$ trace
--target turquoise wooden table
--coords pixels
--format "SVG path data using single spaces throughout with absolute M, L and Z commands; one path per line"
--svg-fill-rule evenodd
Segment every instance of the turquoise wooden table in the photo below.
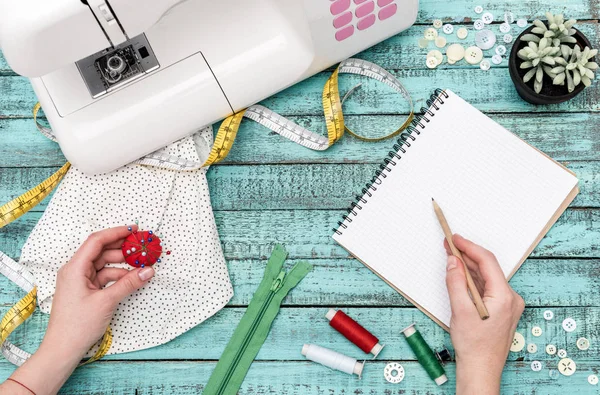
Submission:
M 398 331 L 414 321 L 432 346 L 451 346 L 448 334 L 354 259 L 331 239 L 332 230 L 351 200 L 369 179 L 393 142 L 365 143 L 347 136 L 329 150 L 320 153 L 304 149 L 248 120 L 244 122 L 233 150 L 224 163 L 212 167 L 208 173 L 215 217 L 236 294 L 227 307 L 214 317 L 166 345 L 139 352 L 112 356 L 77 370 L 63 389 L 64 393 L 165 394 L 200 394 L 261 278 L 266 260 L 276 240 L 286 244 L 292 261 L 303 258 L 314 264 L 314 271 L 289 295 L 242 387 L 241 394 L 361 394 L 454 393 L 454 362 L 445 365 L 451 382 L 438 388 L 426 375 Z M 532 106 L 519 99 L 510 79 L 506 61 L 486 72 L 475 66 L 445 64 L 432 71 L 425 67 L 425 50 L 417 47 L 417 40 L 434 18 L 471 27 L 474 5 L 481 5 L 499 18 L 508 8 L 518 17 L 531 20 L 548 10 L 580 20 L 578 26 L 592 42 L 598 44 L 600 4 L 598 0 L 497 1 L 493 2 L 423 0 L 416 26 L 358 55 L 385 67 L 401 79 L 420 108 L 435 87 L 449 88 L 506 127 L 576 172 L 580 179 L 581 193 L 510 282 L 528 304 L 518 330 L 539 347 L 537 354 L 510 353 L 501 385 L 505 393 L 532 394 L 598 393 L 599 388 L 587 384 L 587 375 L 600 372 L 600 104 L 600 86 L 597 82 L 572 101 L 560 105 Z M 58 147 L 36 132 L 30 113 L 36 99 L 26 79 L 14 74 L 0 55 L 0 202 L 8 201 L 51 174 L 65 161 Z M 387 345 L 377 361 L 368 361 L 362 380 L 306 361 L 300 352 L 303 344 L 313 342 L 359 358 L 364 354 L 327 325 L 324 315 L 330 307 L 341 307 L 373 332 Z M 264 105 L 313 130 L 324 130 L 319 93 L 330 71 L 321 73 L 264 101 Z M 387 128 L 400 122 L 397 94 L 381 93 L 379 84 L 365 83 L 345 107 L 348 121 L 358 130 Z M 0 250 L 17 259 L 23 243 L 44 210 L 46 202 L 0 231 Z M 47 323 L 47 316 L 38 313 L 11 337 L 15 343 L 32 352 L 37 347 Z M 566 348 L 577 364 L 577 372 L 570 377 L 549 378 L 547 367 L 555 367 L 559 359 L 542 352 L 549 341 Z M 2 313 L 24 294 L 2 277 L 0 281 L 0 309 Z M 386 383 L 382 371 L 387 361 L 401 361 L 408 376 L 398 385 Z M 568 334 L 561 329 L 558 317 L 572 316 L 577 322 L 577 332 Z M 577 351 L 573 341 L 582 334 L 593 342 L 588 351 Z M 0 360 L 0 381 L 6 378 L 15 368 L 7 362 Z M 536 358 L 546 366 L 541 372 L 532 372 L 530 362 Z M 556 319 L 547 323 L 541 316 L 546 307 L 554 311 Z M 531 327 L 538 324 L 545 330 L 541 338 L 532 338 Z

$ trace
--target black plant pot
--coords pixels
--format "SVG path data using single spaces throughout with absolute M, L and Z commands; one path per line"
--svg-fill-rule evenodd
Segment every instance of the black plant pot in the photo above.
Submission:
M 533 104 L 554 104 L 564 102 L 571 99 L 580 93 L 585 87 L 581 82 L 572 92 L 568 92 L 567 84 L 561 85 L 553 85 L 552 80 L 548 75 L 544 74 L 543 86 L 540 93 L 536 93 L 533 87 L 534 77 L 527 83 L 523 82 L 523 77 L 530 69 L 520 69 L 520 65 L 522 61 L 517 55 L 518 51 L 528 45 L 527 41 L 522 41 L 521 37 L 525 34 L 529 33 L 536 26 L 532 25 L 518 36 L 511 50 L 509 60 L 509 70 L 511 78 L 520 96 L 526 101 Z M 576 29 L 575 37 L 579 46 L 583 49 L 587 46 L 592 49 L 592 47 L 589 41 L 579 30 Z

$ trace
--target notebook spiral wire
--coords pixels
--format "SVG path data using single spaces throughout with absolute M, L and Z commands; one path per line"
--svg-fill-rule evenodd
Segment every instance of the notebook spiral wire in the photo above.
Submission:
M 411 123 L 399 137 L 393 147 L 393 151 L 389 151 L 387 155 L 379 166 L 370 182 L 361 190 L 362 195 L 357 195 L 350 205 L 347 209 L 347 214 L 342 215 L 342 221 L 338 221 L 338 229 L 334 228 L 332 229 L 336 234 L 341 235 L 340 228 L 347 229 L 345 222 L 353 222 L 349 214 L 357 215 L 357 210 L 361 210 L 363 205 L 367 203 L 365 196 L 370 197 L 374 196 L 372 192 L 377 191 L 377 185 L 381 185 L 383 181 L 387 176 L 385 173 L 391 171 L 392 167 L 396 166 L 397 161 L 401 159 L 400 153 L 405 154 L 407 150 L 416 139 L 415 135 L 419 136 L 421 131 L 425 129 L 430 120 L 441 107 L 445 103 L 444 99 L 449 97 L 447 93 L 442 89 L 437 88 L 434 92 L 426 101 L 427 107 L 421 107 L 422 114 L 417 114 Z

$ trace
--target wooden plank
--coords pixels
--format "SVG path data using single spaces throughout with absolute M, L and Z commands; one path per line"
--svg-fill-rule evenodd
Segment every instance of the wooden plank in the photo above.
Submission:
M 224 164 L 248 164 L 303 163 L 379 163 L 392 147 L 395 140 L 387 140 L 376 143 L 366 143 L 346 135 L 332 147 L 323 152 L 314 151 L 300 146 L 272 132 L 253 121 L 244 120 L 230 155 L 225 159 Z M 560 161 L 579 160 L 600 160 L 600 136 L 597 132 L 600 128 L 600 113 L 564 113 L 559 116 L 555 114 L 489 114 L 491 118 L 552 157 Z M 0 132 L 2 136 L 2 143 L 0 147 L 0 167 L 35 167 L 62 166 L 65 160 L 57 144 L 50 141 L 37 132 L 31 119 L 0 119 Z M 401 121 L 400 117 L 391 115 L 346 116 L 347 124 L 358 131 L 391 131 Z M 291 116 L 290 119 L 312 130 L 325 134 L 323 117 L 319 115 L 312 116 Z
M 432 49 L 437 49 L 432 42 L 429 49 L 423 49 L 418 46 L 418 39 L 422 37 L 425 27 L 421 25 L 414 25 L 405 31 L 386 40 L 356 55 L 356 57 L 374 62 L 387 69 L 426 68 L 425 61 L 427 52 Z M 456 32 L 459 27 L 469 28 L 471 36 L 465 41 L 458 38 L 455 33 L 451 35 L 445 35 L 440 31 L 448 40 L 447 46 L 455 42 L 464 45 L 468 45 L 474 41 L 474 35 L 472 23 L 453 23 Z M 598 30 L 598 23 L 594 21 L 577 23 L 577 27 L 592 43 L 597 42 Z M 14 75 L 5 61 L 0 51 L 0 75 Z M 450 65 L 445 62 L 439 68 L 464 68 L 479 69 L 479 65 L 470 65 L 465 62 L 455 65 Z M 504 35 L 499 30 L 499 24 L 494 24 L 489 27 L 500 39 Z M 515 37 L 523 30 L 514 24 L 511 33 Z M 489 58 L 495 54 L 494 49 L 484 51 L 485 56 Z M 501 64 L 493 67 L 507 68 L 509 63 L 505 61 Z M 497 18 L 502 18 L 504 10 L 501 14 L 496 14 Z M 505 44 L 509 52 L 512 45 Z M 470 15 L 476 16 L 471 9 Z M 441 49 L 445 55 L 445 47 Z M 426 25 L 431 23 L 427 20 Z
M 267 259 L 275 242 L 285 243 L 291 258 L 346 258 L 350 255 L 332 239 L 332 228 L 337 225 L 345 211 L 339 210 L 299 210 L 277 211 L 217 211 L 215 217 L 226 259 L 254 259 L 258 257 Z M 532 254 L 533 257 L 570 258 L 584 257 L 591 258 L 600 257 L 600 209 L 568 209 L 558 221 Z M 21 247 L 41 215 L 38 211 L 25 215 L 8 226 L 0 229 L 0 250 L 11 256 L 18 256 Z
M 517 329 L 525 338 L 527 343 L 535 343 L 538 347 L 538 353 L 530 354 L 525 350 L 509 354 L 508 359 L 512 361 L 553 360 L 557 362 L 557 357 L 545 354 L 545 345 L 552 344 L 565 349 L 576 362 L 597 360 L 600 350 L 600 330 L 597 324 L 600 320 L 600 307 L 575 308 L 551 307 L 556 317 L 551 321 L 543 320 L 543 312 L 547 308 L 527 308 Z M 325 346 L 356 358 L 366 358 L 365 354 L 328 325 L 325 315 L 330 307 L 326 305 L 305 308 L 285 307 L 281 309 L 265 342 L 256 359 L 275 361 L 303 361 L 300 351 L 303 343 L 313 343 Z M 448 333 L 415 308 L 381 307 L 344 307 L 343 310 L 371 331 L 386 345 L 379 359 L 392 360 L 417 360 L 402 336 L 400 330 L 415 322 L 430 346 L 436 350 L 446 347 L 454 354 Z M 168 343 L 157 347 L 130 353 L 106 356 L 107 360 L 218 360 L 246 309 L 229 307 L 222 310 L 209 320 Z M 48 321 L 48 315 L 37 313 L 28 322 L 27 326 L 18 329 L 10 338 L 17 346 L 33 352 L 41 341 Z M 563 330 L 561 324 L 567 316 L 575 319 L 577 323 L 577 332 L 568 333 Z M 576 348 L 576 340 L 583 336 L 590 340 L 590 349 L 583 351 Z M 542 337 L 534 337 L 530 331 L 535 325 L 543 329 Z
M 308 361 L 298 362 L 254 362 L 239 391 L 239 395 L 262 394 L 295 395 L 388 394 L 455 394 L 455 365 L 451 363 L 445 366 L 450 381 L 439 388 L 429 377 L 417 362 L 401 362 L 406 372 L 405 379 L 399 384 L 389 384 L 383 377 L 383 369 L 388 361 L 367 361 L 362 379 L 329 369 Z M 129 362 L 125 363 L 101 361 L 77 370 L 62 390 L 61 394 L 123 394 L 152 395 L 168 394 L 188 395 L 201 393 L 215 366 L 215 362 Z M 577 363 L 577 373 L 569 377 L 549 378 L 548 367 L 555 368 L 557 359 L 545 362 L 544 370 L 537 372 L 532 372 L 529 362 L 511 362 L 506 365 L 502 379 L 502 393 L 521 395 L 542 393 L 546 395 L 591 394 L 596 389 L 588 384 L 587 375 L 597 372 L 597 365 L 592 362 Z M 7 378 L 14 369 L 5 363 L 0 365 L 0 379 Z
M 311 306 L 322 305 L 357 306 L 413 306 L 409 302 L 359 262 L 353 259 L 310 259 L 313 270 L 284 302 L 285 306 Z M 510 285 L 523 296 L 528 307 L 559 306 L 599 306 L 598 291 L 600 287 L 600 260 L 567 260 L 529 259 L 511 280 Z M 262 278 L 265 261 L 253 260 L 229 260 L 228 266 L 235 293 L 229 304 L 233 306 L 244 306 L 249 303 Z M 23 296 L 23 292 L 0 275 L 0 309 L 10 307 Z M 567 285 L 557 292 L 555 287 L 556 279 Z
M 348 207 L 350 202 L 373 176 L 378 164 L 341 164 L 326 165 L 316 164 L 314 165 L 297 165 L 215 166 L 208 171 L 208 179 L 213 210 L 276 210 L 299 209 L 343 209 Z M 18 196 L 28 189 L 36 185 L 57 170 L 57 167 L 44 168 L 0 168 L 0 202 L 6 202 Z M 566 164 L 579 176 L 581 192 L 570 207 L 600 207 L 600 161 L 588 162 L 577 161 Z M 50 199 L 46 199 L 36 207 L 32 211 L 43 211 Z
M 391 71 L 394 75 L 400 79 L 410 93 L 418 109 L 423 106 L 426 100 L 436 88 L 449 88 L 482 111 L 501 112 L 566 112 L 599 111 L 600 107 L 596 99 L 600 94 L 600 84 L 593 84 L 572 100 L 559 104 L 543 106 L 536 106 L 525 102 L 517 94 L 506 68 L 493 68 L 485 72 L 480 70 L 466 71 L 468 69 L 452 68 L 435 70 L 415 69 L 407 69 Z M 349 77 L 339 82 L 343 92 L 362 80 L 362 86 L 344 106 L 344 114 L 396 114 L 408 111 L 403 98 L 391 89 L 374 80 Z M 321 97 L 323 86 L 330 74 L 329 72 L 322 72 L 287 89 L 273 95 L 260 103 L 283 115 L 316 115 L 322 113 Z M 0 76 L 0 91 L 4 93 L 0 100 L 0 117 L 29 117 L 33 106 L 37 100 L 26 78 L 15 76 Z M 468 84 L 464 83 L 465 75 L 473 76 Z M 473 73 L 486 73 L 477 75 L 477 79 Z
M 214 210 L 277 210 L 300 209 L 346 209 L 357 194 L 362 195 L 361 191 L 374 175 L 380 164 L 312 165 L 272 166 L 220 166 L 212 168 L 208 174 L 212 205 Z M 597 207 L 600 203 L 600 162 L 571 162 L 567 164 L 580 178 L 581 191 L 571 207 Z M 1 191 L 0 197 L 4 197 Z
M 422 0 L 420 4 L 420 11 L 417 18 L 416 25 L 401 34 L 386 41 L 386 45 L 382 45 L 380 49 L 395 45 L 395 39 L 400 38 L 403 45 L 410 45 L 416 47 L 416 37 L 422 35 L 423 27 L 419 25 L 428 25 L 435 19 L 440 19 L 447 23 L 451 23 L 458 27 L 464 25 L 471 27 L 471 21 L 477 17 L 473 10 L 475 2 L 465 0 L 449 2 L 441 2 L 434 0 Z M 553 0 L 544 2 L 545 8 L 556 13 L 563 12 L 570 18 L 574 18 L 580 21 L 577 26 L 587 35 L 586 27 L 591 24 L 584 21 L 589 20 L 595 20 L 599 18 L 598 6 L 596 0 L 587 0 L 583 1 L 573 0 L 566 1 L 562 0 Z M 498 21 L 503 20 L 503 13 L 508 10 L 514 13 L 517 18 L 525 18 L 530 21 L 536 18 L 546 19 L 540 9 L 539 4 L 533 1 L 525 1 L 513 4 L 508 7 L 501 3 L 486 4 L 485 9 L 493 13 Z M 6 60 L 0 50 L 0 74 L 6 74 L 12 72 Z M 382 66 L 389 61 L 390 57 L 381 56 Z M 406 50 L 405 55 L 412 57 L 414 53 Z M 512 25 L 515 32 L 521 31 L 517 26 Z M 595 42 L 594 37 L 590 35 L 590 41 Z

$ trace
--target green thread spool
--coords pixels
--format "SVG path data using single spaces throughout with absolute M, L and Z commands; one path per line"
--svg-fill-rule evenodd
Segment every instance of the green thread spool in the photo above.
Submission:
M 418 360 L 430 377 L 438 386 L 443 384 L 448 381 L 445 371 L 433 352 L 420 333 L 415 327 L 415 324 L 413 324 L 403 330 L 402 331 L 409 345 L 417 357 Z

